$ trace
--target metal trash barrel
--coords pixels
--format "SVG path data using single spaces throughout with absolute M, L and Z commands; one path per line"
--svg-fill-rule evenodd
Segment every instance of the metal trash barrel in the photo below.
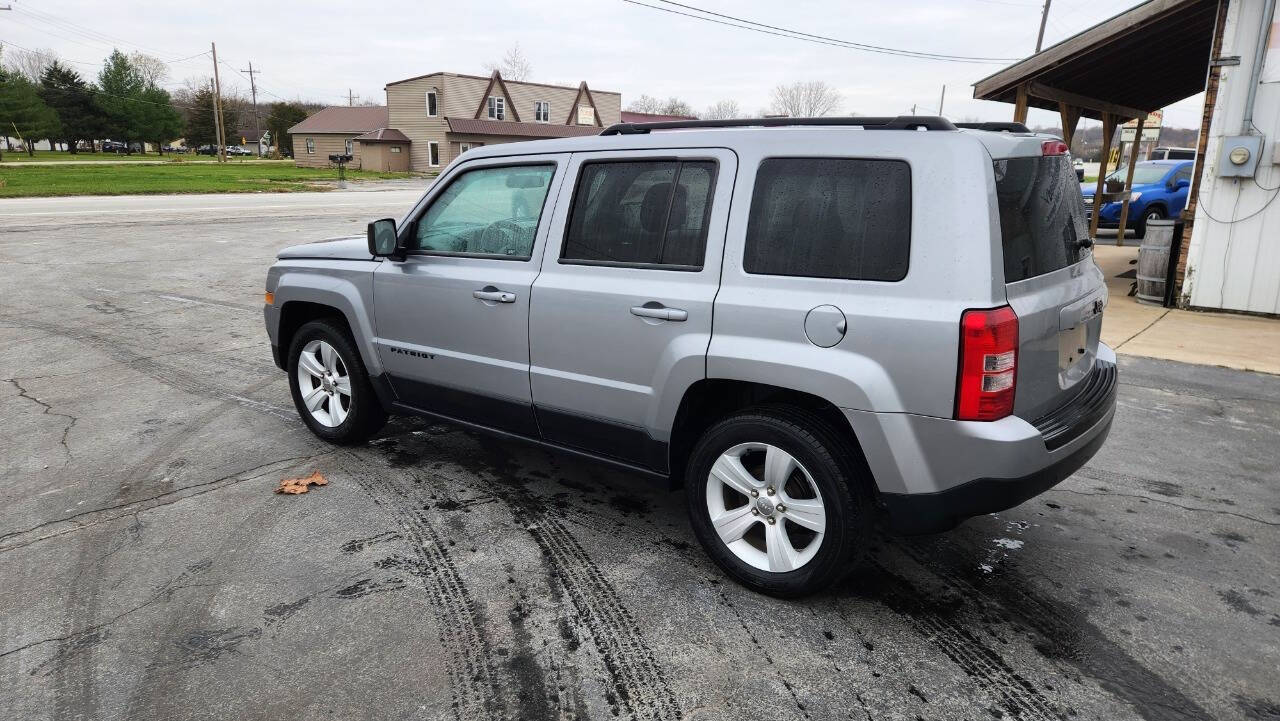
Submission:
M 1163 306 L 1166 292 L 1166 281 L 1170 256 L 1170 249 L 1177 220 L 1169 219 L 1149 220 L 1146 225 L 1146 231 L 1140 247 L 1136 274 L 1137 284 L 1136 298 L 1139 302 Z

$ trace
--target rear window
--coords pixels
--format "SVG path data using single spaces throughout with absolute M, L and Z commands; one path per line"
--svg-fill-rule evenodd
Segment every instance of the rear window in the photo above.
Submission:
M 897 281 L 906 276 L 910 248 L 911 194 L 910 167 L 905 161 L 831 158 L 775 158 L 762 161 L 757 173 L 745 243 L 744 268 L 748 273 L 860 280 Z
M 1004 260 L 1005 283 L 1011 283 L 1059 270 L 1077 262 L 1085 256 L 1078 242 L 1089 236 L 1079 186 L 1069 155 L 1002 159 L 994 161 L 994 166 Z

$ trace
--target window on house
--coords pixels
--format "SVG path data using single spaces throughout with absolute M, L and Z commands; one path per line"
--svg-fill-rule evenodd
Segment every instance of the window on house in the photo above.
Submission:
M 344 144 L 345 152 L 348 156 L 353 154 L 353 142 L 351 139 L 347 139 Z
M 434 89 L 426 93 L 426 115 L 430 117 L 436 117 L 438 113 L 437 110 L 437 93 Z
M 418 221 L 409 249 L 441 254 L 459 254 L 493 256 L 513 260 L 529 259 L 555 166 L 547 164 L 477 169 L 460 174 L 438 195 Z
M 535 101 L 535 122 L 541 122 L 545 123 L 550 121 L 550 103 L 547 101 Z
M 744 253 L 744 270 L 754 274 L 887 281 L 899 281 L 906 275 L 909 255 L 911 208 L 910 168 L 904 161 L 831 158 L 773 158 L 764 160 L 758 168 L 749 214 Z
M 490 119 L 505 120 L 505 98 L 492 96 L 488 98 L 488 116 Z
M 315 150 L 315 142 L 313 138 L 306 138 L 306 152 L 309 154 L 314 154 Z
M 710 200 L 714 183 L 716 164 L 710 161 L 639 161 L 635 162 L 601 162 L 584 164 L 579 174 L 568 228 L 561 256 L 562 261 L 610 265 L 667 266 L 688 270 L 702 268 L 708 228 Z
M 391 146 L 390 148 L 390 152 L 393 153 L 397 154 L 402 152 L 402 148 L 399 146 Z
M 432 167 L 438 167 L 440 164 L 439 143 L 433 141 L 428 143 L 429 157 L 429 165 Z

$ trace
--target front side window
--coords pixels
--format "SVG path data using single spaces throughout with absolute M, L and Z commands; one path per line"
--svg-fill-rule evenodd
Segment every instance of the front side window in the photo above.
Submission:
M 490 119 L 505 120 L 505 99 L 501 97 L 491 97 L 488 98 L 488 116 Z
M 709 207 L 714 183 L 716 164 L 711 161 L 634 161 L 585 163 L 580 171 L 561 257 L 561 261 L 642 266 L 667 266 L 694 270 L 702 267 L 709 222 Z
M 437 253 L 490 255 L 510 259 L 526 260 L 530 257 L 539 221 L 555 166 L 548 164 L 475 169 L 460 174 L 437 196 L 419 220 L 410 249 Z
M 546 101 L 535 101 L 535 122 L 541 122 L 545 123 L 550 121 L 550 103 Z
M 434 117 L 438 114 L 437 102 L 438 104 L 437 94 L 435 90 L 426 92 L 426 115 L 430 117 Z
M 315 143 L 313 138 L 306 138 L 306 152 L 309 154 L 314 154 L 315 150 Z
M 910 168 L 905 161 L 837 158 L 773 158 L 764 160 L 758 168 L 749 215 L 744 254 L 744 268 L 747 273 L 857 280 L 898 281 L 907 275 L 911 232 L 911 189 Z
M 438 167 L 440 163 L 439 146 L 437 142 L 432 141 L 428 143 L 429 159 L 429 165 L 432 167 Z

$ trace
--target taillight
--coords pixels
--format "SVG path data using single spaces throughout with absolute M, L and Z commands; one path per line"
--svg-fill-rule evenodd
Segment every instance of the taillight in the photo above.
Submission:
M 1065 155 L 1069 153 L 1069 148 L 1065 142 L 1058 140 L 1051 140 L 1042 142 L 1042 156 L 1052 156 Z
M 961 420 L 993 421 L 1004 417 L 1012 413 L 1016 383 L 1018 337 L 1018 319 L 1011 307 L 1005 306 L 993 309 L 968 310 L 963 313 L 961 323 L 960 356 L 956 398 L 956 419 Z

